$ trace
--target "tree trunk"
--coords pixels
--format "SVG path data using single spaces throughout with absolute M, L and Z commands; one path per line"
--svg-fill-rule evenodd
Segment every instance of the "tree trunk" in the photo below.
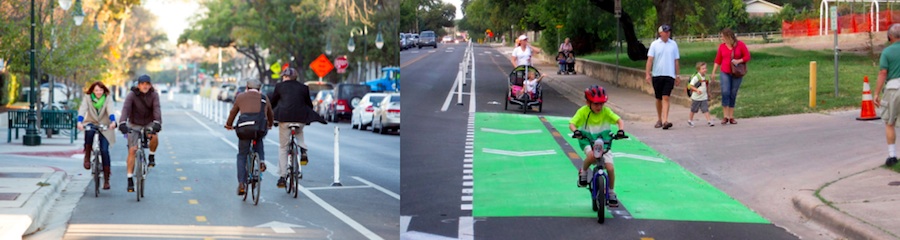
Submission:
M 653 0 L 655 6 L 657 10 L 657 26 L 664 24 L 673 25 L 675 20 L 674 12 L 675 8 L 675 0 Z
M 622 30 L 624 34 L 627 45 L 627 52 L 629 59 L 636 61 L 641 60 L 647 60 L 647 53 L 648 49 L 639 41 L 635 33 L 633 20 L 627 12 L 623 11 L 619 21 L 622 25 Z M 591 2 L 603 10 L 614 14 L 615 12 L 614 0 L 591 0 Z

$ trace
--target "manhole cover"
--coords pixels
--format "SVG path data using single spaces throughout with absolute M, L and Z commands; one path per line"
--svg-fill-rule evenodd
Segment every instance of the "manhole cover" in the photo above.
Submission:
M 887 185 L 892 186 L 900 186 L 900 181 L 894 181 L 892 182 L 891 182 Z

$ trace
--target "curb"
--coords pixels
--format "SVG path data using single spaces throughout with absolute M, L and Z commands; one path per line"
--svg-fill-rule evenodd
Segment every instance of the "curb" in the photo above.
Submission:
M 842 235 L 850 239 L 895 239 L 894 237 L 877 228 L 865 223 L 853 216 L 842 212 L 825 204 L 819 199 L 811 194 L 805 194 L 801 193 L 796 195 L 792 199 L 793 205 L 796 210 L 800 211 L 802 215 L 818 223 L 823 225 L 835 233 Z
M 32 220 L 26 231 L 19 236 L 31 234 L 39 230 L 45 226 L 48 214 L 52 208 L 53 203 L 59 198 L 67 183 L 66 179 L 68 176 L 66 172 L 62 171 L 56 171 L 51 174 L 51 176 L 44 181 L 50 185 L 46 187 L 42 187 L 32 194 L 32 195 L 21 208 Z

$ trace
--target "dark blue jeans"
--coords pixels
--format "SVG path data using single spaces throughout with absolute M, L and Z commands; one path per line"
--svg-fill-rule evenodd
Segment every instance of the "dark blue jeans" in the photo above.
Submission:
M 247 182 L 247 177 L 248 173 L 246 165 L 250 151 L 250 146 L 252 140 L 248 139 L 247 140 L 241 139 L 238 144 L 239 148 L 239 151 L 237 155 L 237 174 L 238 182 L 246 184 Z M 255 150 L 259 157 L 259 161 L 261 162 L 265 160 L 264 155 L 264 149 L 263 138 L 257 138 L 256 141 Z
M 735 78 L 729 74 L 723 72 L 720 73 L 720 77 L 722 100 L 722 106 L 727 107 L 734 108 L 737 94 L 739 89 L 742 82 L 742 78 Z
M 109 147 L 109 142 L 104 135 L 100 134 L 99 136 L 99 140 L 102 164 L 105 169 L 108 169 L 110 166 L 110 157 L 108 149 Z M 95 131 L 85 131 L 85 145 L 93 146 L 94 137 Z M 92 151 L 92 149 L 88 149 L 88 151 Z

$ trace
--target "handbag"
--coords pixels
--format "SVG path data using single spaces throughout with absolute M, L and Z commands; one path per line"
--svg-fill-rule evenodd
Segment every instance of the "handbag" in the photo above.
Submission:
M 741 62 L 743 63 L 737 64 L 732 64 L 732 71 L 731 75 L 735 78 L 740 78 L 746 75 L 747 71 L 747 68 L 746 63 Z M 736 44 L 734 49 L 733 47 L 732 59 L 734 59 L 734 50 L 735 50 L 737 45 Z
M 258 139 L 266 136 L 267 132 L 266 103 L 265 98 L 261 97 L 261 104 L 260 111 L 256 113 L 243 113 L 238 117 L 237 124 L 235 131 L 239 139 L 245 140 L 250 139 Z

